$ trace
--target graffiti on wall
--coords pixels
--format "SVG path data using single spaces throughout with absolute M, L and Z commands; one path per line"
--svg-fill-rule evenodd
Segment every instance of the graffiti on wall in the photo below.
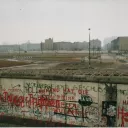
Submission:
M 3 80 L 3 82 L 1 82 L 0 101 L 0 113 L 4 114 L 5 115 L 9 115 L 21 117 L 26 118 L 31 118 L 39 120 L 57 122 L 87 126 L 106 126 L 107 122 L 107 118 L 104 116 L 100 116 L 98 115 L 102 115 L 99 105 L 103 100 L 99 98 L 98 95 L 102 95 L 102 97 L 100 98 L 103 98 L 105 93 L 105 88 L 102 84 L 102 86 L 98 86 L 98 84 L 77 83 L 69 82 L 70 83 L 61 82 L 57 81 L 57 82 L 42 81 L 20 80 L 20 82 L 17 80 L 13 82 L 8 80 Z
M 118 101 L 117 108 L 117 126 L 119 127 L 123 127 L 128 126 L 128 87 L 125 85 L 120 85 L 122 86 L 118 86 L 118 90 L 117 91 L 118 95 L 117 95 L 118 100 L 117 103 Z

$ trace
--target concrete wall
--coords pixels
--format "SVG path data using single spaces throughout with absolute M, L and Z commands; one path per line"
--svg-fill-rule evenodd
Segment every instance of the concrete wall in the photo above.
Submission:
M 0 81 L 0 94 L 1 92 L 0 101 L 0 113 L 5 115 L 20 116 L 18 117 L 29 118 L 33 118 L 39 120 L 50 120 L 53 122 L 60 122 L 70 124 L 80 125 L 87 126 L 98 126 L 98 124 L 101 126 L 106 126 L 107 124 L 106 120 L 107 120 L 105 116 L 101 116 L 102 108 L 102 103 L 105 99 L 105 85 L 100 84 L 96 83 L 74 82 L 57 81 L 41 80 L 19 79 L 7 79 L 1 78 Z M 92 102 L 92 104 L 82 104 L 86 99 L 91 102 L 87 102 L 90 103 Z M 86 97 L 82 97 L 82 96 L 86 96 Z M 42 98 L 40 97 L 43 96 Z
M 118 88 L 117 97 L 117 126 L 122 127 L 120 126 L 124 127 L 128 126 L 128 86 L 126 85 L 118 85 L 117 90 Z
M 0 115 L 8 115 L 20 117 L 25 118 L 31 118 L 37 120 L 49 121 L 54 122 L 58 122 L 83 126 L 128 126 L 128 118 L 127 120 L 128 112 L 127 103 L 128 95 L 128 87 L 125 85 L 116 85 L 112 86 L 117 90 L 117 100 L 115 90 L 112 90 L 111 86 L 112 84 L 100 83 L 82 82 L 57 81 L 49 80 L 43 80 L 21 79 L 14 79 L 0 78 Z M 116 103 L 115 98 L 117 101 L 117 107 Z

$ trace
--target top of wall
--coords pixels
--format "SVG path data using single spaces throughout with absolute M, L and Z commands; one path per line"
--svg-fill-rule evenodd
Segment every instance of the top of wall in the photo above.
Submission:
M 77 74 L 79 73 L 75 74 L 75 72 L 73 75 L 73 72 L 69 74 L 68 72 L 64 72 L 60 74 L 57 73 L 57 71 L 54 73 L 52 73 L 52 70 L 47 70 L 47 73 L 44 69 L 45 72 L 44 73 L 40 72 L 37 73 L 36 70 L 31 71 L 33 70 L 27 72 L 23 71 L 12 71 L 5 70 L 1 72 L 0 73 L 0 78 L 9 78 L 26 79 L 36 79 L 53 80 L 70 81 L 74 81 L 91 82 L 98 82 L 102 83 L 106 82 L 111 83 L 123 84 L 127 84 L 128 82 L 128 74 L 126 73 L 121 73 L 114 71 L 116 72 L 110 72 L 112 73 L 106 71 L 105 73 L 97 71 L 94 72 L 94 70 L 86 70 L 88 71 L 84 74 Z

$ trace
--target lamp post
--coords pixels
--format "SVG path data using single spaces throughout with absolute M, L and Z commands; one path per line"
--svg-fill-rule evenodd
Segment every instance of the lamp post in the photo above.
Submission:
M 91 59 L 90 56 L 90 31 L 91 29 L 89 27 L 88 31 L 89 29 L 89 58 L 88 56 L 89 60 L 89 69 L 91 67 L 90 60 Z
M 18 42 L 19 46 L 19 57 L 20 55 L 20 44 Z
M 41 49 L 41 53 L 43 54 L 43 43 L 42 41 L 40 45 Z

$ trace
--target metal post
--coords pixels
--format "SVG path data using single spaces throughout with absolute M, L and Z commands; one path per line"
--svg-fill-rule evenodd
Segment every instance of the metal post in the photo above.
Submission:
M 94 55 L 94 39 L 93 41 L 93 57 Z
M 41 46 L 40 44 L 41 50 L 42 55 L 43 53 L 43 43 L 41 41 Z
M 91 67 L 90 60 L 91 59 L 90 56 L 90 31 L 91 29 L 89 27 L 88 31 L 89 29 L 89 69 Z
M 19 46 L 19 57 L 20 55 L 20 44 L 18 42 Z
M 107 53 L 109 53 L 108 50 L 109 50 L 108 47 L 108 43 L 107 46 Z
M 99 52 L 100 62 L 101 64 L 101 47 L 98 48 Z

